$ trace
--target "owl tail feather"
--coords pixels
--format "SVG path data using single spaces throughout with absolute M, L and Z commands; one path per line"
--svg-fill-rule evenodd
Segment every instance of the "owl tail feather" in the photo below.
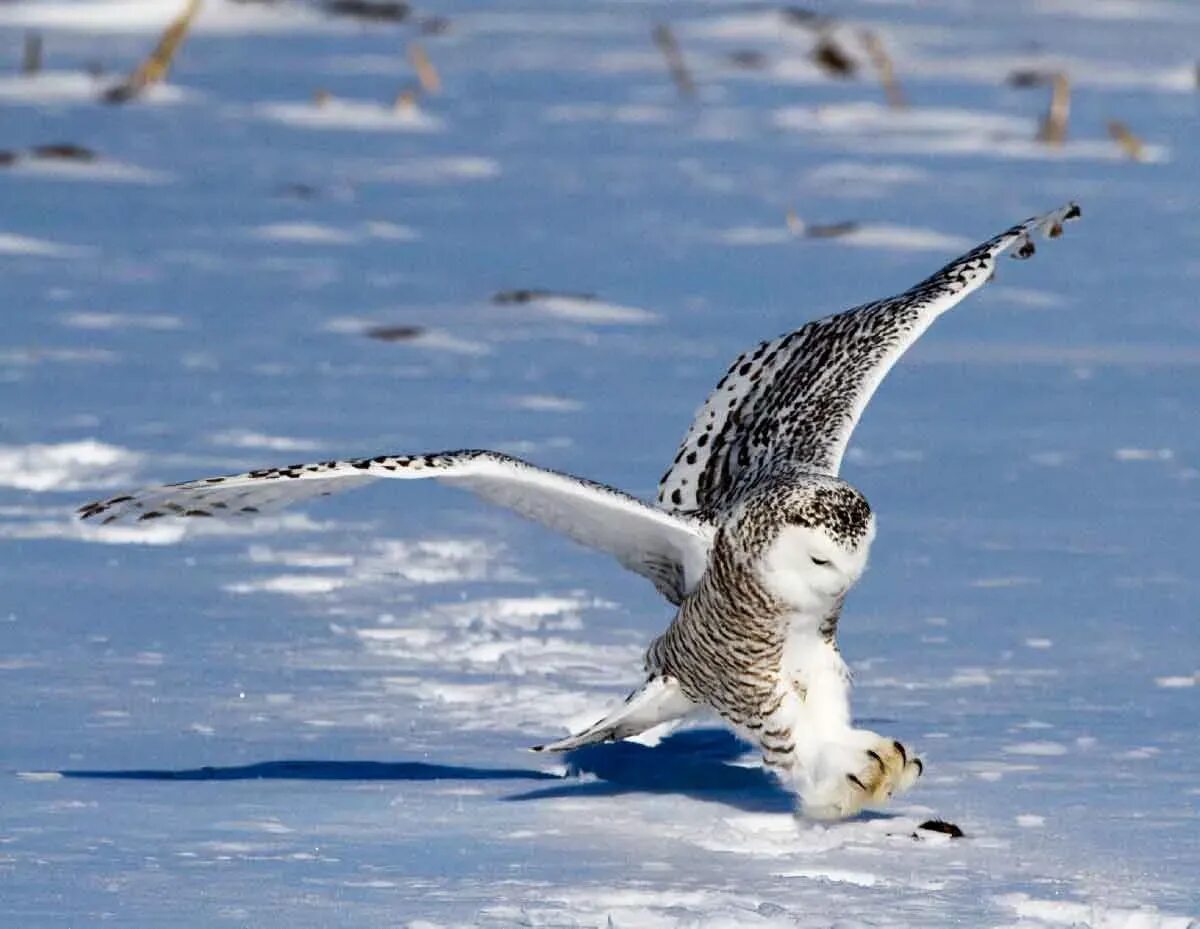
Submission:
M 664 675 L 659 675 L 649 679 L 639 688 L 630 694 L 622 705 L 587 729 L 555 742 L 533 747 L 533 751 L 565 752 L 595 743 L 615 741 L 638 734 L 656 725 L 679 718 L 696 709 L 698 705 L 685 696 L 674 678 Z

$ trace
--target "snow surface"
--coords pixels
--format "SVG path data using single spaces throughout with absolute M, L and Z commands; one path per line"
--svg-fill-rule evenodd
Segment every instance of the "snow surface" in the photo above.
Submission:
M 1200 915 L 1200 575 L 1200 321 L 1200 137 L 1194 37 L 1200 11 L 1188 0 L 855 0 L 821 5 L 850 49 L 867 26 L 889 47 L 911 108 L 889 111 L 865 61 L 858 79 L 832 81 L 807 58 L 813 37 L 761 4 L 534 1 L 421 5 L 409 26 L 327 19 L 313 3 L 209 0 L 166 85 L 132 105 L 98 105 L 92 68 L 126 74 L 180 5 L 158 0 L 21 0 L 0 5 L 0 45 L 15 65 L 26 28 L 44 35 L 47 72 L 0 77 L 7 151 L 70 142 L 98 152 L 97 161 L 0 165 L 0 257 L 6 290 L 0 385 L 0 926 L 393 927 L 971 927 L 1185 929 Z M 483 446 L 504 449 L 649 496 L 695 408 L 737 351 L 818 315 L 907 287 L 966 244 L 1073 197 L 1085 218 L 937 325 L 886 381 L 855 437 L 844 474 L 869 496 L 881 521 L 873 565 L 847 605 L 840 640 L 856 674 L 855 710 L 863 723 L 919 747 L 929 766 L 920 786 L 887 812 L 833 825 L 798 822 L 789 799 L 734 739 L 705 721 L 673 734 L 546 759 L 524 749 L 594 719 L 637 682 L 641 651 L 671 615 L 642 580 L 445 488 L 381 486 L 251 524 L 98 528 L 72 521 L 72 507 L 118 488 L 317 457 Z M 1075 89 L 1067 144 L 1052 150 L 1032 139 L 1049 90 L 1008 86 L 1011 71 L 1067 69 Z M 402 50 L 434 13 L 450 19 L 444 35 L 421 35 L 444 91 L 398 111 L 391 102 L 415 81 Z M 697 99 L 681 101 L 649 32 L 669 19 L 694 75 Z M 1142 164 L 1126 160 L 1104 127 L 1121 119 L 1147 146 Z M 965 839 L 914 831 L 935 816 L 961 825 Z M 519 288 L 549 294 L 526 303 L 491 299 Z M 761 51 L 762 68 L 734 67 L 731 53 Z M 841 236 L 798 235 L 800 230 L 854 223 Z M 381 326 L 412 337 L 369 338 Z

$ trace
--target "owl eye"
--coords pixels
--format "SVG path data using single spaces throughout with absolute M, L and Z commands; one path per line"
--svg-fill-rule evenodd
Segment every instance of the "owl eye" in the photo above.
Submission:
M 811 560 L 814 565 L 821 566 L 829 566 L 831 562 L 827 559 L 822 559 L 815 556 L 810 556 Z

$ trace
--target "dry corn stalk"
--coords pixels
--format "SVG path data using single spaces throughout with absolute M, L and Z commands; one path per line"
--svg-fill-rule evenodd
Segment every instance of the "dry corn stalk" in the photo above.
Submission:
M 181 14 L 169 24 L 151 53 L 124 82 L 111 88 L 103 95 L 108 102 L 125 102 L 135 98 L 149 87 L 160 82 L 166 77 L 175 54 L 185 38 L 192 24 L 202 8 L 203 0 L 188 0 L 187 6 Z
M 1107 126 L 1109 134 L 1118 144 L 1126 155 L 1133 160 L 1138 161 L 1143 160 L 1145 153 L 1144 143 L 1130 130 L 1126 124 L 1118 120 L 1109 120 Z
M 899 109 L 907 107 L 907 100 L 896 79 L 892 60 L 877 34 L 869 30 L 863 30 L 860 34 L 861 41 L 870 58 L 884 89 L 889 106 Z
M 681 96 L 689 98 L 694 97 L 696 93 L 696 86 L 686 65 L 680 48 L 669 26 L 662 23 L 653 29 L 653 39 L 665 58 L 671 75 Z
M 1041 124 L 1038 135 L 1038 140 L 1053 146 L 1060 146 L 1066 141 L 1070 109 L 1070 84 L 1068 76 L 1062 72 L 1057 72 L 1052 75 L 1052 91 L 1049 109 Z
M 423 92 L 432 95 L 439 94 L 442 86 L 439 74 L 424 49 L 419 43 L 413 42 L 408 46 L 407 56 L 416 74 Z

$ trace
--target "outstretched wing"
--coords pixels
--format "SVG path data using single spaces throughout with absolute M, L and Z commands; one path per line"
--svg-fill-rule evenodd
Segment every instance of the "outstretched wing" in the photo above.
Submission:
M 694 520 L 671 515 L 608 486 L 537 467 L 515 458 L 489 451 L 468 450 L 411 456 L 382 456 L 266 469 L 152 488 L 89 504 L 79 510 L 80 517 L 105 523 L 145 521 L 165 517 L 246 517 L 278 509 L 294 502 L 346 490 L 383 478 L 409 479 L 432 478 L 470 491 L 557 531 L 586 546 L 610 553 L 625 567 L 650 579 L 666 598 L 677 604 L 703 573 L 709 545 L 709 528 Z
M 658 504 L 670 512 L 707 518 L 722 511 L 749 485 L 779 468 L 789 467 L 836 476 L 851 434 L 873 392 L 896 361 L 938 317 L 985 283 L 994 274 L 996 256 L 1015 247 L 1014 257 L 1027 258 L 1035 252 L 1030 233 L 1039 231 L 1052 238 L 1060 235 L 1063 223 L 1081 214 L 1074 203 L 1026 221 L 981 244 L 904 293 L 812 322 L 789 334 L 760 344 L 737 358 L 697 414 L 673 462 L 659 484 Z

